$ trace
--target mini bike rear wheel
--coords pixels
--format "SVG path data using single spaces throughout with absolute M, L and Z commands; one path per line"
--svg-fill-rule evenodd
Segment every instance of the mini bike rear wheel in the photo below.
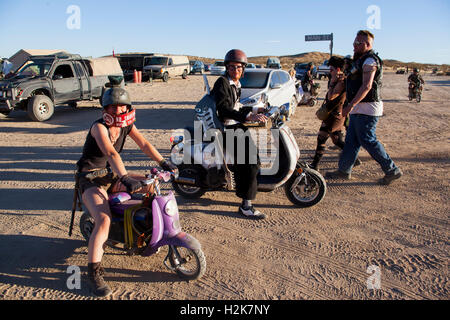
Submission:
M 80 220 L 80 230 L 82 234 L 86 241 L 87 242 L 89 242 L 90 237 L 93 231 L 95 225 L 94 218 L 88 213 L 90 212 L 84 212 L 81 217 Z

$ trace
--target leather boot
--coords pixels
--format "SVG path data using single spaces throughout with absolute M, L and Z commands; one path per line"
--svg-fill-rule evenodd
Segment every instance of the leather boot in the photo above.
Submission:
M 310 163 L 309 167 L 317 171 L 318 169 L 319 171 L 319 163 L 321 159 L 323 156 L 323 154 L 318 154 L 316 153 L 311 164 Z
M 103 278 L 104 273 L 104 269 L 101 267 L 101 263 L 88 263 L 88 278 L 93 294 L 98 297 L 105 297 L 109 296 L 112 292 L 110 288 Z

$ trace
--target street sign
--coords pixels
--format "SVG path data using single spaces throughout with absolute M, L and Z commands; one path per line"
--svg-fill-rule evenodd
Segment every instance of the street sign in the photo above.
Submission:
M 321 35 L 305 35 L 305 41 L 328 41 L 333 40 L 333 34 L 325 34 Z
M 333 33 L 329 34 L 315 35 L 305 35 L 305 41 L 330 41 L 330 57 L 332 56 L 333 52 Z

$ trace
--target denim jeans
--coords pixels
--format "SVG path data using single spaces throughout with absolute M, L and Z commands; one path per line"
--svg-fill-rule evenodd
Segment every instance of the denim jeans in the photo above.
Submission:
M 378 141 L 375 133 L 377 124 L 379 117 L 360 114 L 351 114 L 349 126 L 347 130 L 344 148 L 339 160 L 339 169 L 341 172 L 350 173 L 361 147 L 367 150 L 373 159 L 378 162 L 385 174 L 394 174 L 398 169 L 391 158 L 386 152 L 383 145 Z

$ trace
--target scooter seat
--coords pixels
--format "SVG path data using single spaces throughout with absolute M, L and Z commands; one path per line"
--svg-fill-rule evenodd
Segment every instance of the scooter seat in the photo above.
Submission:
M 138 205 L 142 203 L 142 200 L 134 199 L 132 199 L 131 195 L 125 192 L 118 192 L 120 193 L 115 193 L 110 195 L 109 197 L 109 201 L 110 207 L 112 212 L 116 214 L 123 215 L 126 209 L 130 208 L 130 207 Z

